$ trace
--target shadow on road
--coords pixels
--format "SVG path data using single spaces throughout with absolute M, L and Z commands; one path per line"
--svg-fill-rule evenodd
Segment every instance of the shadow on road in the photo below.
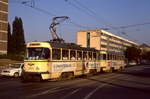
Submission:
M 148 68 L 143 68 L 143 70 L 139 71 L 133 71 L 127 72 L 129 71 L 120 72 L 118 73 L 129 75 L 141 77 L 146 77 L 150 78 L 150 67 Z
M 138 84 L 143 85 L 150 86 L 150 83 L 147 83 L 145 82 L 146 83 L 134 81 L 124 79 L 120 79 L 116 78 L 116 80 L 127 82 Z
M 111 79 L 110 81 L 102 81 L 102 80 L 93 79 L 93 78 L 83 78 L 88 80 L 95 81 L 95 82 L 98 82 L 102 84 L 112 85 L 112 86 L 120 87 L 120 88 L 126 88 L 126 89 L 129 89 L 134 91 L 138 91 L 143 93 L 150 93 L 150 86 L 149 89 L 148 88 L 147 89 L 144 89 L 144 88 L 138 88 L 133 86 L 131 87 L 132 86 L 122 85 L 122 84 L 117 84 L 114 82 L 115 80 L 112 81 Z M 116 80 L 117 80 L 117 79 Z M 144 84 L 143 84 L 144 85 Z

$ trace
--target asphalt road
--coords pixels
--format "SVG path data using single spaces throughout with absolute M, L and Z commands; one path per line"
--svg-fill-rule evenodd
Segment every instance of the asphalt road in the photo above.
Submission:
M 22 83 L 19 78 L 1 77 L 0 78 L 0 99 L 150 99 L 150 65 L 141 66 L 128 67 L 125 70 L 121 72 L 105 73 L 100 74 L 90 77 L 78 78 L 72 79 L 74 80 L 58 81 L 54 81 L 34 82 Z

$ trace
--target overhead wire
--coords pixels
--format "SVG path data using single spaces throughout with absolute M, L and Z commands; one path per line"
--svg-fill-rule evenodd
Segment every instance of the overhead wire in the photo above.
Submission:
M 79 27 L 85 29 L 92 29 L 93 27 L 84 26 L 79 24 L 75 22 L 69 18 L 68 22 L 72 24 L 77 27 Z
M 55 16 L 57 15 L 55 14 L 54 14 L 50 12 L 43 9 L 39 8 L 35 6 L 35 1 L 33 0 L 28 0 L 20 1 L 22 0 L 17 1 L 19 0 L 14 0 L 15 3 L 21 4 L 27 7 L 29 7 L 33 9 L 43 13 L 54 17 Z M 12 1 L 11 0 L 11 2 L 12 2 Z
M 146 23 L 135 24 L 123 26 L 118 27 L 118 28 L 122 28 L 122 29 L 135 27 L 139 26 L 148 25 L 150 24 L 150 22 L 146 22 Z
M 123 29 L 136 27 L 141 26 L 149 25 L 150 23 L 150 22 L 145 22 L 147 23 L 141 23 L 128 25 L 117 27 Z M 125 32 L 122 32 L 122 34 L 128 36 L 130 38 L 132 37 L 130 36 Z M 136 31 L 140 31 L 139 27 L 138 29 L 134 30 Z M 134 38 L 135 41 L 139 41 L 140 40 L 135 40 Z M 133 39 L 133 37 L 131 38 Z M 124 29 L 124 31 L 125 31 L 125 30 Z
M 96 12 L 87 7 L 83 4 L 81 3 L 77 0 L 65 0 L 66 3 L 67 1 L 67 3 L 80 11 L 81 11 L 89 16 L 96 21 L 100 22 L 101 24 L 103 20 L 103 23 L 106 23 L 104 24 L 107 28 L 108 27 L 112 29 L 117 30 L 117 28 L 113 26 L 112 27 L 109 23 L 108 25 L 108 21 L 107 23 L 105 19 L 104 21 L 104 18 L 101 18 L 101 21 L 99 17 L 98 18 Z M 71 1 L 72 1 L 72 2 L 71 3 Z M 105 27 L 105 29 L 106 29 L 106 28 Z
M 131 26 L 132 27 L 134 27 L 138 25 L 144 25 L 142 24 L 138 24 L 125 26 L 117 27 L 112 26 L 106 22 L 107 21 L 101 18 L 101 21 L 99 17 L 97 17 L 97 13 L 94 13 L 96 12 L 90 9 L 90 8 L 85 6 L 85 5 L 81 3 L 77 0 L 65 0 L 67 3 L 78 9 L 78 10 L 83 12 L 91 17 L 93 17 L 93 19 L 100 22 L 102 21 L 106 24 L 104 25 L 108 27 L 103 29 L 105 30 L 109 30 L 112 29 L 117 31 L 117 34 L 120 34 L 118 35 L 122 34 L 127 36 L 131 38 L 127 33 L 121 30 L 122 29 L 127 28 Z M 137 40 L 133 39 L 135 40 L 133 41 L 139 41 Z M 146 24 L 150 24 L 148 23 L 143 23 Z M 70 2 L 71 1 L 73 2 Z M 77 6 L 78 5 L 80 6 Z

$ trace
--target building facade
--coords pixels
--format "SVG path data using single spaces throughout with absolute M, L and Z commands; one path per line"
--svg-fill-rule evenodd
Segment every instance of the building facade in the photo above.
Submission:
M 0 54 L 7 54 L 7 33 L 8 19 L 8 0 L 0 0 Z
M 96 48 L 98 50 L 110 52 L 123 52 L 127 47 L 132 46 L 138 46 L 138 44 L 134 42 L 119 36 L 115 35 L 104 30 L 87 30 L 83 31 L 78 31 L 77 34 L 76 42 L 77 44 L 82 46 L 83 47 L 87 47 Z

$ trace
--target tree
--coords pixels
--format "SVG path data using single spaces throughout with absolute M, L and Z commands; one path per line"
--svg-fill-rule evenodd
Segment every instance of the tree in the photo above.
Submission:
M 141 50 L 139 48 L 135 47 L 131 46 L 133 47 L 128 47 L 125 51 L 125 57 L 129 60 L 127 61 L 131 61 L 134 60 L 138 62 L 141 56 Z
M 21 18 L 15 17 L 15 21 L 14 19 L 12 26 L 13 27 L 12 36 L 12 44 L 13 42 L 12 47 L 12 53 L 16 55 L 23 56 L 25 52 L 25 41 L 24 34 L 23 23 Z
M 145 51 L 147 52 L 143 52 L 142 55 L 142 59 L 145 60 L 150 60 L 150 51 Z
M 12 54 L 12 40 L 11 36 L 12 38 L 11 32 L 11 28 L 9 22 L 8 25 L 8 31 L 7 29 L 8 33 L 8 37 L 7 40 L 8 38 L 7 47 L 7 54 L 10 55 Z
M 148 51 L 147 54 L 147 58 L 150 62 L 150 51 Z
M 19 54 L 24 55 L 25 53 L 25 39 L 24 34 L 23 23 L 21 18 L 19 18 L 20 29 L 19 33 L 20 31 L 20 37 L 19 35 L 18 39 L 20 42 L 19 43 L 19 47 L 18 45 L 19 49 Z

